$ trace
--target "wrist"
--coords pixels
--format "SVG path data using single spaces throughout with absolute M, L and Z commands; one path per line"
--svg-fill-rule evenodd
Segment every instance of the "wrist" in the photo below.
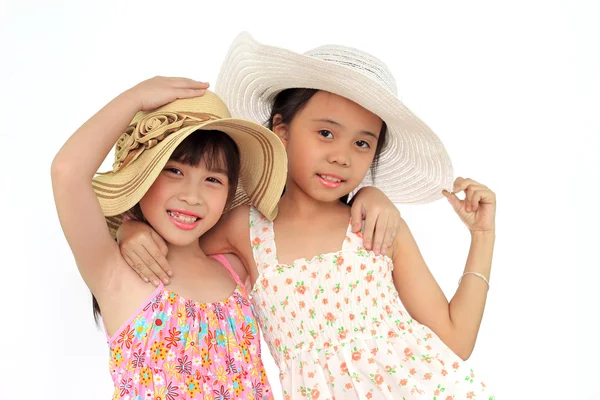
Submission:
M 494 238 L 495 236 L 495 228 L 493 228 L 489 230 L 480 230 L 470 231 L 472 237 L 489 238 Z
M 115 99 L 126 106 L 132 108 L 135 112 L 142 111 L 142 101 L 134 90 L 132 88 L 123 92 Z

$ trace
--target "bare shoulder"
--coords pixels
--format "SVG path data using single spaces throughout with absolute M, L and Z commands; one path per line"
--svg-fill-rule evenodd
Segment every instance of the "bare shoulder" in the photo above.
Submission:
M 419 252 L 418 246 L 406 221 L 402 218 L 399 223 L 399 225 L 393 242 L 391 247 L 390 256 L 393 260 L 404 254 L 410 253 Z

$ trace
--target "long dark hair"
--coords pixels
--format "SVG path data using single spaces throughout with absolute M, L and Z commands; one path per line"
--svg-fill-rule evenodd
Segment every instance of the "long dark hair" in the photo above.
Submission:
M 296 88 L 282 90 L 275 98 L 274 102 L 267 125 L 269 129 L 273 130 L 274 126 L 274 119 L 276 115 L 280 114 L 280 120 L 278 120 L 276 125 L 283 124 L 289 125 L 298 112 L 302 110 L 313 96 L 319 91 L 318 89 Z M 383 121 L 377 144 L 373 161 L 370 168 L 373 180 L 375 184 L 375 175 L 378 166 L 380 155 L 386 141 L 387 133 L 387 125 Z M 344 203 L 348 203 L 349 194 L 340 198 Z
M 169 160 L 196 167 L 203 162 L 208 170 L 226 170 L 229 184 L 226 208 L 233 201 L 238 183 L 240 168 L 240 155 L 237 146 L 231 137 L 220 131 L 212 130 L 195 132 L 182 141 L 172 154 Z M 147 222 L 138 203 L 131 209 L 125 213 L 129 218 L 145 222 Z M 99 305 L 95 297 L 92 295 L 93 314 L 95 322 L 98 323 L 101 312 Z

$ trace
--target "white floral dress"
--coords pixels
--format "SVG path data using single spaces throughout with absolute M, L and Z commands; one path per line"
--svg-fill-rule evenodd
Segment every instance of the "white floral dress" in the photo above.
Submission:
M 289 265 L 279 264 L 277 257 L 272 223 L 264 218 L 254 207 L 250 209 L 250 228 L 251 242 L 259 276 L 251 294 L 256 315 L 272 355 L 280 370 L 280 377 L 285 400 L 298 398 L 347 400 L 354 399 L 495 399 L 469 367 L 442 342 L 430 329 L 411 318 L 402 305 L 392 280 L 393 261 L 387 256 L 377 256 L 363 248 L 361 234 L 351 233 L 350 224 L 341 251 L 316 256 L 311 259 L 299 259 Z

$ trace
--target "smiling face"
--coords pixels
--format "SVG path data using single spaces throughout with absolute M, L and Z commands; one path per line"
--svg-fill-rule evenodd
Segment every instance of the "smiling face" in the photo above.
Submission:
M 239 155 L 234 142 L 224 133 L 213 131 L 191 134 L 174 152 L 153 184 L 140 201 L 139 205 L 144 218 L 168 243 L 178 246 L 184 246 L 195 242 L 203 234 L 215 225 L 221 216 L 228 202 L 235 192 L 239 170 Z
M 383 122 L 379 117 L 353 102 L 343 97 L 328 92 L 317 91 L 289 123 L 278 123 L 276 116 L 273 130 L 282 140 L 286 148 L 289 164 L 286 191 L 299 189 L 315 200 L 326 202 L 335 201 L 353 191 L 364 178 L 373 162 Z

